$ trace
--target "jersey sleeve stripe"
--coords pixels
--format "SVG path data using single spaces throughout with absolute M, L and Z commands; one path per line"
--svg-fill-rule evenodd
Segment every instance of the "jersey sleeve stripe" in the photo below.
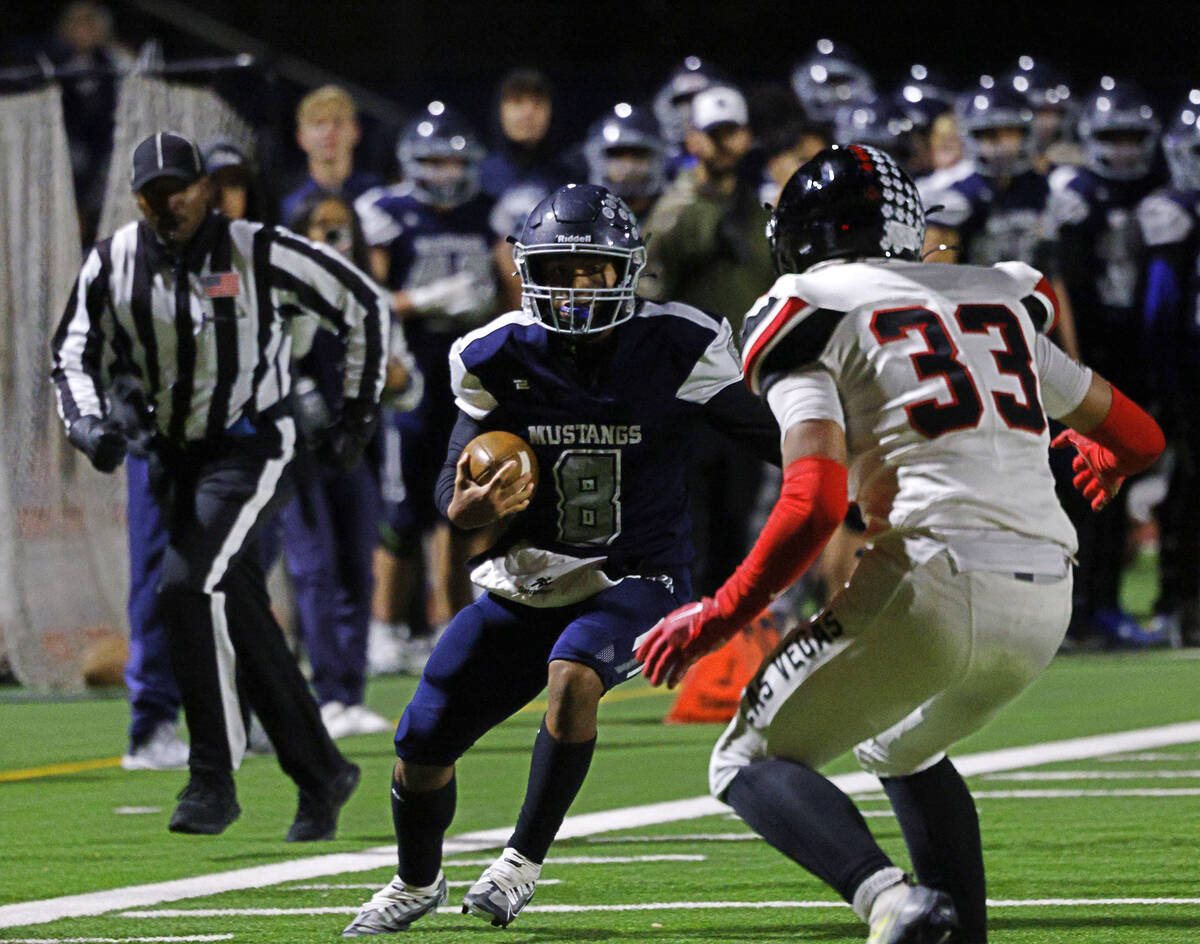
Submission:
M 795 315 L 811 307 L 807 302 L 794 296 L 785 300 L 774 316 L 764 322 L 761 327 L 755 327 L 752 332 L 744 341 L 743 367 L 745 380 L 751 391 L 756 394 L 760 393 L 759 382 L 760 368 L 766 354 L 770 352 L 782 337 L 786 328 Z
M 1049 334 L 1057 326 L 1059 314 L 1059 304 L 1056 293 L 1047 279 L 1042 276 L 1031 294 L 1022 298 L 1022 302 L 1036 329 L 1042 333 Z
M 845 316 L 845 312 L 831 309 L 814 308 L 803 300 L 792 298 L 787 301 L 765 329 L 754 339 L 745 356 L 745 369 L 747 382 L 754 393 L 762 394 L 762 379 L 772 372 L 787 371 L 811 364 L 819 358 L 835 329 Z

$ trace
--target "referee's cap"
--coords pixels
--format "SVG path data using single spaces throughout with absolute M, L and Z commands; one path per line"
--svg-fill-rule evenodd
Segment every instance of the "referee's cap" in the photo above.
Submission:
M 190 184 L 205 175 L 204 163 L 196 144 L 184 136 L 168 131 L 160 131 L 146 137 L 134 148 L 131 165 L 131 189 L 138 192 L 149 182 L 160 177 L 172 177 Z

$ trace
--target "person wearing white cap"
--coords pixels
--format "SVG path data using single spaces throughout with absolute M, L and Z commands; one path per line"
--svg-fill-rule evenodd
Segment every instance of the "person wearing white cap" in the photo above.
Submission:
M 692 100 L 691 123 L 684 142 L 697 164 L 680 172 L 652 209 L 643 228 L 647 233 L 647 277 L 640 283 L 639 292 L 654 300 L 676 299 L 730 320 L 736 339 L 744 312 L 749 309 L 773 271 L 771 259 L 762 235 L 769 215 L 758 200 L 759 175 L 746 173 L 746 158 L 753 144 L 746 97 L 731 85 L 713 85 L 698 92 Z M 730 574 L 750 544 L 749 528 L 763 473 L 758 463 L 749 463 L 722 438 L 712 433 L 697 442 L 689 487 L 697 552 L 692 574 L 699 593 L 711 592 Z

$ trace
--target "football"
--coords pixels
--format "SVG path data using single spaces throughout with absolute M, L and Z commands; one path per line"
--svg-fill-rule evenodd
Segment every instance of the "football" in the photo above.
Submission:
M 516 459 L 516 466 L 506 472 L 502 483 L 507 484 L 525 473 L 531 473 L 534 489 L 538 481 L 538 463 L 532 448 L 521 437 L 505 431 L 493 430 L 481 434 L 470 441 L 463 451 L 469 455 L 469 472 L 472 479 L 481 486 L 487 484 L 498 469 L 511 459 Z

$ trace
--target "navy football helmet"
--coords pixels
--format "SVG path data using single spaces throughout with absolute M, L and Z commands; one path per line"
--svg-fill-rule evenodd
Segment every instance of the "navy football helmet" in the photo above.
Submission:
M 892 98 L 905 113 L 916 129 L 927 130 L 937 117 L 953 110 L 957 97 L 944 77 L 922 64 L 911 65 L 908 74 Z
M 795 94 L 803 106 L 808 117 L 813 120 L 834 122 L 838 107 L 872 101 L 876 95 L 874 81 L 853 51 L 828 39 L 819 39 L 813 52 L 795 65 L 791 74 L 791 84 Z
M 978 87 L 963 94 L 956 107 L 956 115 L 959 125 L 965 154 L 974 162 L 975 169 L 984 177 L 1011 177 L 1032 169 L 1034 157 L 1032 126 L 1033 112 L 1024 96 L 1009 84 L 994 81 L 991 77 L 983 77 Z M 1020 141 L 1015 146 L 991 139 L 989 132 L 1012 128 L 1020 132 Z
M 1162 144 L 1172 183 L 1175 188 L 1182 191 L 1200 191 L 1200 89 L 1192 89 L 1164 134 Z
M 468 121 L 458 112 L 439 101 L 431 101 L 419 116 L 408 124 L 398 139 L 396 154 L 403 176 L 413 184 L 418 199 L 435 206 L 454 207 L 466 202 L 478 194 L 480 187 L 480 164 L 486 151 Z M 461 165 L 438 160 L 445 158 L 460 158 Z
M 645 109 L 623 102 L 616 105 L 589 128 L 583 148 L 588 167 L 590 182 L 606 188 L 624 200 L 654 198 L 664 189 L 666 179 L 667 145 L 652 114 Z
M 894 98 L 882 97 L 872 102 L 849 105 L 838 109 L 834 126 L 834 138 L 837 143 L 846 144 L 857 142 L 867 144 L 891 151 L 901 146 L 902 139 L 914 129 L 914 122 Z
M 1005 81 L 1026 98 L 1034 114 L 1033 129 L 1035 148 L 1042 151 L 1056 139 L 1070 136 L 1078 119 L 1079 108 L 1074 98 L 1067 77 L 1055 68 L 1040 60 L 1034 60 L 1031 56 L 1023 55 L 1018 58 L 1018 68 L 1008 75 Z
M 824 149 L 797 170 L 786 184 L 765 230 L 778 273 L 801 273 L 820 261 L 835 258 L 883 257 L 919 261 L 923 247 L 925 228 L 924 210 L 915 185 L 889 153 L 870 146 L 855 144 Z
M 1096 175 L 1113 180 L 1138 180 L 1151 172 L 1161 129 L 1160 121 L 1150 101 L 1142 90 L 1132 83 L 1106 76 L 1101 79 L 1099 89 L 1090 96 L 1084 105 L 1078 128 L 1083 147 L 1086 166 Z
M 652 107 L 662 134 L 669 143 L 677 146 L 683 143 L 690 125 L 691 101 L 696 93 L 711 86 L 725 83 L 725 76 L 719 69 L 695 56 L 688 56 L 670 75 L 654 96 Z
M 576 337 L 598 334 L 633 317 L 637 281 L 646 263 L 646 247 L 635 215 L 620 198 L 599 185 L 572 183 L 560 188 L 541 201 L 530 213 L 512 250 L 522 284 L 522 302 L 526 312 L 540 319 L 549 331 Z M 595 264 L 606 276 L 604 287 L 579 287 L 556 284 L 551 271 L 555 263 L 565 262 L 581 265 Z

